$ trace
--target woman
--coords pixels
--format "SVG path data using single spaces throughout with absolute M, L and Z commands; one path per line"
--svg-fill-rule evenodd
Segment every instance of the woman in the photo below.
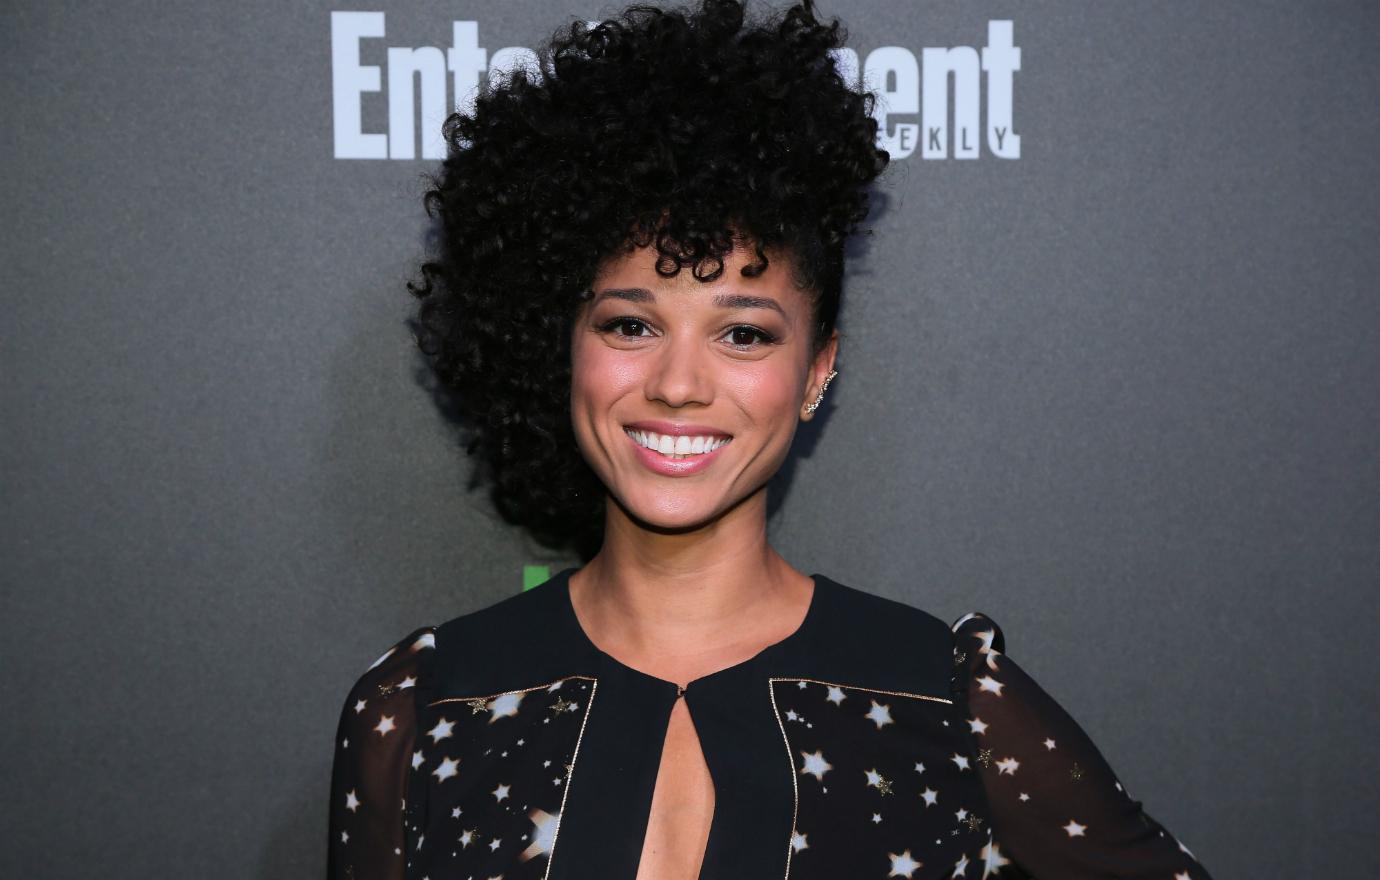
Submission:
M 849 90 L 830 60 L 843 37 L 803 5 L 756 23 L 732 0 L 710 0 L 693 13 L 634 7 L 591 30 L 578 23 L 552 41 L 538 70 L 491 84 L 471 113 L 447 121 L 450 154 L 427 202 L 441 222 L 440 257 L 423 267 L 418 339 L 452 401 L 467 416 L 499 509 L 546 540 L 574 546 L 587 561 L 530 590 L 400 640 L 358 680 L 342 712 L 331 790 L 330 877 L 675 880 L 686 878 L 1208 877 L 1192 855 L 1130 798 L 1081 729 L 1003 653 L 1002 631 L 984 615 L 967 614 L 951 627 L 924 611 L 792 568 L 766 541 L 766 484 L 787 457 L 798 421 L 813 419 L 834 373 L 844 242 L 867 213 L 867 187 L 885 167 L 868 96 Z

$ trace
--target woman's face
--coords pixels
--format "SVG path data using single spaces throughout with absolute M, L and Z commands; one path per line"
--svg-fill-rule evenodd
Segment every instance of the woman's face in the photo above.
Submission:
M 688 268 L 668 279 L 655 272 L 656 250 L 649 246 L 608 261 L 595 277 L 593 295 L 576 316 L 572 332 L 572 424 L 582 454 L 626 513 L 649 526 L 665 529 L 693 528 L 715 519 L 762 489 L 786 458 L 805 405 L 813 400 L 834 362 L 837 333 L 817 358 L 811 359 L 811 302 L 796 286 L 784 261 L 768 251 L 769 269 L 752 279 L 739 272 L 754 256 L 740 247 L 726 255 L 724 270 L 712 283 L 696 280 Z

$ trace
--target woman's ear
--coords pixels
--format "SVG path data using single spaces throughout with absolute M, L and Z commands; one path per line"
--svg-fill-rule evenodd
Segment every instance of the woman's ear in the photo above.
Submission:
M 809 381 L 807 382 L 805 398 L 801 406 L 801 416 L 804 421 L 814 417 L 814 412 L 806 409 L 820 397 L 821 391 L 825 388 L 834 369 L 838 346 L 838 330 L 834 329 L 826 343 L 821 348 L 810 367 Z

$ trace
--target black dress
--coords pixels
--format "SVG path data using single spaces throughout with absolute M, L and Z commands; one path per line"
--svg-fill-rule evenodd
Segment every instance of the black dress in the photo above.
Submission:
M 983 614 L 967 614 L 951 626 L 922 610 L 814 575 L 815 592 L 801 627 L 748 660 L 693 681 L 683 692 L 715 789 L 714 813 L 700 876 L 709 880 L 851 880 L 855 878 L 1140 878 L 1206 880 L 1208 873 L 1184 846 L 1134 801 L 1081 728 L 1004 653 L 1001 629 Z M 625 666 L 600 650 L 585 636 L 569 600 L 569 567 L 542 584 L 436 627 L 418 629 L 381 656 L 351 690 L 339 724 L 331 786 L 329 880 L 531 880 L 635 880 L 670 712 L 682 693 L 677 685 Z

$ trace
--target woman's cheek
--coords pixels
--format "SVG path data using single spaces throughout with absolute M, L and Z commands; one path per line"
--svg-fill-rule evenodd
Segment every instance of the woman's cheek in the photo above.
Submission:
M 778 363 L 761 361 L 731 372 L 726 378 L 725 386 L 737 397 L 743 409 L 762 421 L 774 421 L 786 416 L 793 417 L 796 400 L 803 391 L 799 378 L 795 371 L 785 369 Z

